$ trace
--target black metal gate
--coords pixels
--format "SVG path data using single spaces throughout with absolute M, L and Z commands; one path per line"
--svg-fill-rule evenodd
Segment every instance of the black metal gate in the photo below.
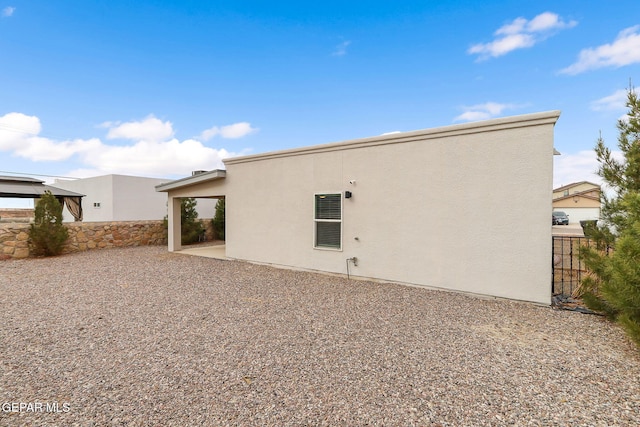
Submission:
M 579 252 L 581 245 L 590 243 L 588 239 L 584 237 L 570 236 L 553 236 L 552 272 L 552 295 L 556 296 L 577 297 L 579 293 L 579 288 L 582 277 L 586 272 L 584 264 L 579 257 Z

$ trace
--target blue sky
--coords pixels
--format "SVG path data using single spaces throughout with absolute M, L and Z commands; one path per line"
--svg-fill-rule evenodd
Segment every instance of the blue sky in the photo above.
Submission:
M 51 181 L 53 176 L 87 177 L 112 173 L 171 178 L 185 177 L 193 170 L 219 168 L 226 157 L 448 125 L 556 109 L 563 111 L 555 130 L 555 146 L 563 155 L 555 157 L 554 186 L 582 180 L 597 181 L 593 147 L 600 132 L 609 146 L 616 146 L 616 121 L 626 113 L 624 92 L 631 80 L 640 86 L 640 1 L 598 1 L 381 1 L 266 2 L 248 1 L 78 1 L 0 0 L 0 174 L 14 172 Z

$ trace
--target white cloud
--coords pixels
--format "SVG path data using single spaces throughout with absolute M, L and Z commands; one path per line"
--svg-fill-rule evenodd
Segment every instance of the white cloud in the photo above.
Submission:
M 565 21 L 556 14 L 551 12 L 545 12 L 536 16 L 530 20 L 520 17 L 504 25 L 494 32 L 495 39 L 488 43 L 481 43 L 473 45 L 468 49 L 467 53 L 479 55 L 479 60 L 484 60 L 493 57 L 498 57 L 518 49 L 529 48 L 551 36 L 556 32 L 563 29 L 575 27 L 578 21 Z
M 205 141 L 207 141 L 218 135 L 226 139 L 237 139 L 248 135 L 257 132 L 259 129 L 251 127 L 251 123 L 246 122 L 237 123 L 220 127 L 214 126 L 202 132 L 199 138 Z
M 132 122 L 121 125 L 108 124 L 108 137 L 139 138 L 128 145 L 110 145 L 97 138 L 60 141 L 38 135 L 41 130 L 40 120 L 34 116 L 29 116 L 19 113 L 10 113 L 0 117 L 0 152 L 4 152 L 36 162 L 53 162 L 71 160 L 81 163 L 82 167 L 69 174 L 73 176 L 90 176 L 113 173 L 154 176 L 187 175 L 193 170 L 209 170 L 223 167 L 222 159 L 246 153 L 232 153 L 222 148 L 218 149 L 205 146 L 202 142 L 192 139 L 181 141 L 174 138 L 163 140 L 168 135 L 173 134 L 170 123 L 149 117 L 141 122 Z M 230 135 L 240 131 L 231 127 L 225 131 Z
M 485 59 L 491 56 L 496 57 L 501 56 L 514 50 L 518 49 L 531 47 L 535 44 L 535 40 L 533 36 L 528 34 L 510 34 L 488 44 L 482 45 L 475 45 L 470 48 L 468 52 L 472 54 L 480 54 L 480 59 Z
M 583 49 L 580 53 L 577 61 L 568 67 L 560 71 L 560 73 L 574 75 L 590 70 L 606 67 L 613 67 L 617 68 L 636 63 L 640 63 L 640 25 L 636 25 L 620 32 L 614 42 L 609 44 L 605 44 L 594 48 Z
M 562 154 L 558 156 L 554 156 L 554 165 L 553 184 L 554 188 L 576 182 L 587 181 L 598 184 L 602 183 L 600 177 L 595 173 L 598 168 L 598 164 L 595 152 L 591 150 L 570 154 Z
M 13 112 L 0 117 L 0 141 L 6 141 L 12 137 L 18 138 L 19 136 L 24 134 L 37 135 L 41 130 L 40 120 L 36 117 Z
M 92 152 L 102 144 L 99 139 L 63 141 L 58 142 L 47 138 L 37 137 L 30 137 L 25 140 L 23 145 L 12 152 L 19 156 L 34 161 L 59 161 L 66 160 L 74 155 L 83 154 L 88 152 Z
M 336 46 L 336 47 L 332 54 L 332 56 L 343 56 L 347 54 L 347 49 L 348 47 L 351 43 L 351 41 L 345 41 Z
M 193 170 L 207 170 L 223 167 L 222 159 L 229 157 L 233 154 L 223 149 L 216 149 L 204 146 L 200 141 L 191 139 L 180 142 L 176 138 L 165 142 L 151 141 L 139 141 L 132 145 L 122 146 L 114 146 L 102 144 L 94 149 L 90 154 L 82 157 L 83 163 L 96 169 L 109 173 L 132 173 L 146 175 L 188 174 Z
M 556 14 L 549 12 L 545 12 L 539 15 L 538 15 L 528 22 L 526 26 L 526 31 L 533 32 L 541 32 L 557 30 L 573 27 L 577 25 L 577 21 L 573 21 L 565 22 Z
M 84 140 L 56 141 L 38 136 L 41 130 L 40 120 L 34 116 L 29 116 L 19 113 L 9 113 L 0 117 L 0 151 L 8 151 L 17 156 L 34 161 L 58 161 L 65 160 L 76 154 L 85 152 L 94 148 L 100 141 L 96 139 Z
M 625 112 L 617 119 L 628 122 L 630 118 L 627 113 L 628 113 L 627 105 L 626 105 L 628 98 L 628 89 L 621 89 L 608 96 L 602 98 L 595 101 L 591 102 L 591 109 L 595 111 L 611 111 L 618 112 L 616 111 Z M 640 96 L 637 89 L 633 91 Z
M 457 116 L 453 119 L 454 122 L 463 121 L 473 121 L 486 120 L 501 115 L 505 110 L 517 108 L 519 106 L 512 104 L 501 104 L 493 102 L 487 102 L 487 103 L 470 106 L 465 106 L 461 108 L 465 111 L 461 115 Z
M 603 179 L 595 173 L 599 169 L 599 164 L 594 150 L 584 150 L 576 153 L 554 156 L 553 188 L 557 188 L 574 182 L 587 181 L 603 185 Z M 619 161 L 624 161 L 622 152 L 616 149 L 612 149 L 612 157 Z
M 14 7 L 8 6 L 10 7 L 4 7 L 6 8 L 2 9 L 2 17 L 11 17 L 15 11 L 17 9 Z
M 171 122 L 163 122 L 151 115 L 140 121 L 133 121 L 121 124 L 116 124 L 112 122 L 106 122 L 101 125 L 110 129 L 107 135 L 107 139 L 119 139 L 138 140 L 161 141 L 170 139 L 174 134 Z
M 591 102 L 591 109 L 595 111 L 613 111 L 620 110 L 624 109 L 626 104 L 627 98 L 627 90 L 621 89 L 608 96 L 602 98 L 595 101 Z
M 528 22 L 525 18 L 520 17 L 515 19 L 510 23 L 504 25 L 494 32 L 494 35 L 508 35 L 517 34 L 523 32 Z

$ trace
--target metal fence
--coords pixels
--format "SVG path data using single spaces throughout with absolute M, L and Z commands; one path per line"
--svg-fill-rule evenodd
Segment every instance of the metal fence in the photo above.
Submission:
M 579 257 L 579 253 L 581 245 L 589 245 L 590 241 L 586 237 L 568 236 L 553 236 L 552 272 L 552 295 L 556 296 L 560 295 L 570 297 L 575 297 L 579 296 L 579 289 L 581 280 L 583 276 L 587 271 L 583 263 Z

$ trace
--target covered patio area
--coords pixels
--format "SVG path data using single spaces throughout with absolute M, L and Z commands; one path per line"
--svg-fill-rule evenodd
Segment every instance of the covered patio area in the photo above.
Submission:
M 159 185 L 155 187 L 157 192 L 166 192 L 168 197 L 167 205 L 168 209 L 168 250 L 172 252 L 182 251 L 181 234 L 181 199 L 188 198 L 200 198 L 223 199 L 227 198 L 224 183 L 226 175 L 226 170 L 214 170 L 212 171 L 194 171 L 191 176 Z M 212 253 L 220 254 L 221 249 L 206 249 L 203 247 L 193 248 L 186 248 L 187 252 L 192 251 L 194 255 L 201 253 L 207 254 Z M 218 256 L 209 256 L 215 258 Z
M 210 245 L 199 245 L 185 246 L 180 250 L 175 253 L 218 259 L 226 260 L 226 245 L 222 244 L 214 244 Z

